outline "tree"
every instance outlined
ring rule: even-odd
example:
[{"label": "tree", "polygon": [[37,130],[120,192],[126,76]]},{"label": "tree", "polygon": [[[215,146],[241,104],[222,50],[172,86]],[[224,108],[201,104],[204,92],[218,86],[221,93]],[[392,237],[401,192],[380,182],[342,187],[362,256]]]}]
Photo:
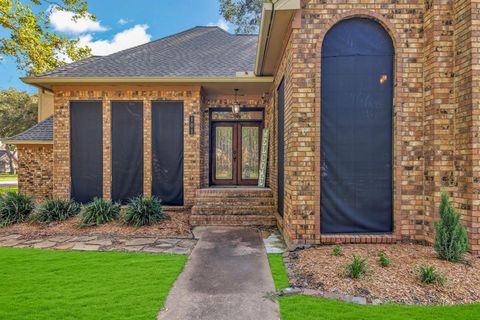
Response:
[{"label": "tree", "polygon": [[441,202],[439,210],[440,212],[440,220],[435,223],[435,249],[439,258],[445,260],[452,262],[457,262],[462,260],[464,255],[468,250],[469,243],[468,242],[467,232],[464,226],[460,222],[461,215],[457,212],[449,202],[449,195],[444,191],[441,195]]},{"label": "tree", "polygon": [[257,33],[259,28],[260,23],[261,13],[262,7],[264,0],[220,0],[220,13],[226,21],[232,23],[235,27],[235,33]]},{"label": "tree", "polygon": [[[0,137],[10,137],[26,130],[32,126],[37,122],[37,113],[38,97],[35,95],[31,95],[27,92],[23,91],[18,91],[14,89],[0,91]],[[14,155],[15,149],[14,145],[7,145],[6,148],[7,156],[9,157],[11,172],[13,169],[13,163],[16,163],[17,161]]]},{"label": "tree", "polygon": [[[8,35],[0,38],[0,54],[13,57],[16,61],[18,69],[26,71],[30,74],[36,74],[54,69],[65,64],[65,57],[73,61],[85,58],[90,55],[90,49],[86,47],[77,47],[79,39],[71,39],[52,31],[49,22],[49,14],[54,10],[74,12],[74,20],[81,18],[96,19],[88,11],[86,0],[0,0],[0,26],[8,30]],[[48,10],[42,10],[41,5],[49,5]]]}]

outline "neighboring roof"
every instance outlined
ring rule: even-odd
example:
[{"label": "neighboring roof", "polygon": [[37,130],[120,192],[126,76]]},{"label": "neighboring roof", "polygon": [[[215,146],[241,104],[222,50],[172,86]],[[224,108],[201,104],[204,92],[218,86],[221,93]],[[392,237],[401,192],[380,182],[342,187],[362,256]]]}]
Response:
[{"label": "neighboring roof", "polygon": [[33,78],[108,77],[235,77],[237,72],[253,71],[255,66],[257,35],[237,35],[231,34],[218,27],[194,27],[194,28],[135,47],[101,57],[95,56],[60,67],[54,70],[37,75]]},{"label": "neighboring roof", "polygon": [[31,143],[52,143],[53,139],[53,116],[52,116],[39,123],[25,131],[19,134],[9,138],[2,139],[4,143],[12,144]]}]

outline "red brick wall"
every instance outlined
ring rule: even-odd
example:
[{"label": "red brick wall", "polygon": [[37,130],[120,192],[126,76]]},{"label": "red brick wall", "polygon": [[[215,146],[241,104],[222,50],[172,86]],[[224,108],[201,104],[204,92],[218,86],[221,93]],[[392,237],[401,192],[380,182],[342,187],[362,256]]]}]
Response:
[{"label": "red brick wall", "polygon": [[33,144],[31,145],[17,145],[18,155],[18,185],[20,192],[30,195],[35,196],[37,201],[41,201],[43,198],[52,196],[53,149],[53,145],[40,145]]},{"label": "red brick wall", "polygon": [[[285,202],[284,233],[291,243],[298,245],[333,241],[337,238],[353,242],[388,242],[406,239],[432,242],[434,235],[433,223],[438,216],[439,195],[442,190],[450,191],[454,205],[463,213],[463,221],[468,228],[472,249],[478,251],[479,231],[478,196],[475,187],[480,181],[475,172],[479,168],[475,151],[480,145],[476,143],[478,126],[475,111],[475,73],[476,54],[474,32],[480,32],[474,20],[477,6],[470,1],[436,0],[430,1],[388,0],[355,2],[311,0],[303,2],[300,24],[295,24],[285,42],[283,58],[277,67],[274,89],[285,77],[285,132]],[[394,147],[394,234],[385,237],[357,236],[322,236],[320,232],[321,214],[319,209],[320,189],[319,167],[320,161],[320,127],[321,49],[323,37],[334,24],[349,17],[368,17],[380,22],[391,35],[395,48]],[[274,160],[270,167],[272,183],[276,178],[276,164]],[[276,105],[274,91],[268,104],[274,112]],[[272,156],[276,151],[275,143],[272,147]],[[272,140],[276,141],[274,129]]]}]

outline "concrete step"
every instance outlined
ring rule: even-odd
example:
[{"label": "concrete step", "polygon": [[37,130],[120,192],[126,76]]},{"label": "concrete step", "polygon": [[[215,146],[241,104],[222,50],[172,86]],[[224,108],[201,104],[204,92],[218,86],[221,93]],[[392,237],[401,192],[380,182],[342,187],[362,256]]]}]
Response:
[{"label": "concrete step", "polygon": [[242,198],[236,197],[203,197],[195,199],[195,206],[207,206],[211,205],[215,206],[238,205],[259,205],[272,206],[274,205],[274,201],[273,197],[240,197]]},{"label": "concrete step", "polygon": [[274,210],[274,206],[257,206],[253,205],[249,206],[196,206],[192,207],[192,214],[197,215],[250,215],[259,215],[264,216],[269,215],[273,215]]},{"label": "concrete step", "polygon": [[190,224],[193,226],[209,225],[226,226],[272,226],[276,225],[276,220],[274,216],[252,215],[222,215],[218,216],[210,215],[198,215],[192,214],[190,217]]},{"label": "concrete step", "polygon": [[271,189],[267,188],[255,188],[257,187],[248,188],[210,188],[198,189],[196,192],[196,198],[258,198],[269,198],[273,196]]}]

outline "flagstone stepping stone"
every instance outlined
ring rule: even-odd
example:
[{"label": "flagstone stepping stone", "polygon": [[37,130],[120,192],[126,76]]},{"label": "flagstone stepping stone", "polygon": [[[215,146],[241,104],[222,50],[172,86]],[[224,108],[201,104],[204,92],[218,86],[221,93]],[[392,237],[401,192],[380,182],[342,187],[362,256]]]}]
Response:
[{"label": "flagstone stepping stone", "polygon": [[185,248],[191,248],[195,245],[196,241],[195,240],[183,239],[185,240],[181,240],[178,244],[177,242],[177,246]]},{"label": "flagstone stepping stone", "polygon": [[26,244],[35,244],[46,240],[42,239],[32,239],[34,240],[29,240],[23,242]]},{"label": "flagstone stepping stone", "polygon": [[164,238],[166,239],[159,239],[159,242],[163,243],[167,243],[173,245],[175,245],[180,242],[180,239],[170,239]]},{"label": "flagstone stepping stone", "polygon": [[46,241],[42,242],[40,242],[33,245],[34,248],[50,248],[56,245],[56,242]]},{"label": "flagstone stepping stone", "polygon": [[174,247],[173,248],[165,250],[164,252],[167,253],[175,254],[186,255],[190,253],[190,249],[186,248]]},{"label": "flagstone stepping stone", "polygon": [[173,246],[173,245],[169,243],[158,243],[154,245],[156,246],[154,247],[159,248],[166,249],[174,247]]},{"label": "flagstone stepping stone", "polygon": [[24,242],[22,240],[14,239],[7,239],[9,240],[1,241],[0,243],[0,247],[12,247],[22,243]]},{"label": "flagstone stepping stone", "polygon": [[94,245],[81,243],[77,243],[70,249],[74,250],[83,251],[98,251],[100,247],[99,245]]},{"label": "flagstone stepping stone", "polygon": [[124,244],[127,246],[142,246],[152,244],[156,242],[156,238],[135,238],[129,240]]},{"label": "flagstone stepping stone", "polygon": [[63,243],[61,244],[57,244],[54,248],[54,249],[63,250],[68,250],[73,248],[75,244],[73,243]]},{"label": "flagstone stepping stone", "polygon": [[86,242],[94,240],[98,239],[97,238],[96,236],[78,236],[73,238],[72,238],[68,241],[73,242]]},{"label": "flagstone stepping stone", "polygon": [[108,239],[103,239],[98,240],[88,241],[87,244],[90,244],[104,246],[110,246],[112,245],[112,241]]},{"label": "flagstone stepping stone", "polygon": [[69,236],[54,236],[56,237],[52,237],[48,239],[48,241],[57,242],[57,243],[60,242],[64,242],[68,241],[73,237]]},{"label": "flagstone stepping stone", "polygon": [[16,234],[10,234],[12,235],[2,236],[0,237],[0,241],[14,239],[18,239],[22,237],[22,235]]},{"label": "flagstone stepping stone", "polygon": [[141,251],[151,253],[164,253],[165,251],[165,249],[157,247],[146,247]]},{"label": "flagstone stepping stone", "polygon": [[125,247],[121,247],[120,249],[125,251],[132,252],[137,252],[141,251],[144,247],[145,246],[127,246]]}]

